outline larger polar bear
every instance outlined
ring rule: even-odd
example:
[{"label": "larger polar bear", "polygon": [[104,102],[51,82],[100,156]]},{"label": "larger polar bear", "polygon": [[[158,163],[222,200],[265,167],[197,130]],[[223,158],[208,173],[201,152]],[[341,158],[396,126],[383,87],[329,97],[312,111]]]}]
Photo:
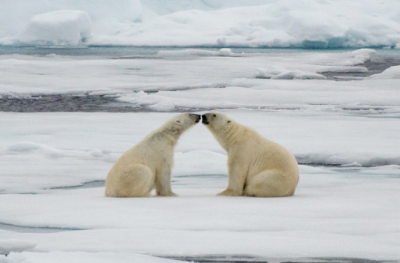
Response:
[{"label": "larger polar bear", "polygon": [[173,165],[174,149],[180,136],[191,127],[200,121],[200,115],[184,113],[170,119],[162,126],[148,135],[140,142],[122,155],[117,161],[109,172],[106,179],[105,195],[109,197],[146,197],[150,196],[150,192],[155,188],[158,196],[175,196],[171,189],[171,170]]},{"label": "larger polar bear", "polygon": [[202,122],[211,132],[223,148],[227,151],[228,157],[228,185],[227,189],[219,194],[227,196],[239,196],[243,195],[261,197],[277,197],[290,196],[294,194],[299,178],[298,164],[293,155],[280,145],[261,136],[259,133],[252,129],[236,122],[224,114],[215,111],[202,115]]}]

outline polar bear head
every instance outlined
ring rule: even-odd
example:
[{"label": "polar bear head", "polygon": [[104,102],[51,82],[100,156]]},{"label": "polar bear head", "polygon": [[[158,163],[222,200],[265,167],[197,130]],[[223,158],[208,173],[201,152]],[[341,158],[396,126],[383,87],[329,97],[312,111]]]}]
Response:
[{"label": "polar bear head", "polygon": [[217,111],[213,111],[202,115],[202,122],[210,131],[223,148],[227,149],[229,142],[232,138],[232,134],[237,130],[238,126],[239,125],[226,115]]},{"label": "polar bear head", "polygon": [[226,115],[222,113],[216,111],[212,111],[208,113],[203,115],[202,116],[202,123],[214,134],[218,134],[225,131],[231,127],[233,122],[233,120]]},{"label": "polar bear head", "polygon": [[184,132],[193,126],[200,121],[201,117],[200,115],[187,113],[184,113],[177,115],[168,120],[164,125],[163,130],[168,133],[173,135],[180,136]]}]

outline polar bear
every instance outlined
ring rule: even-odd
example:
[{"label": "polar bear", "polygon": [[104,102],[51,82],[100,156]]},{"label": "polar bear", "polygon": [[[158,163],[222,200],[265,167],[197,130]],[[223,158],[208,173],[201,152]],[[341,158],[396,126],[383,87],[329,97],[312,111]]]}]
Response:
[{"label": "polar bear", "polygon": [[228,157],[228,188],[218,195],[235,196],[278,197],[290,196],[294,194],[299,178],[298,164],[293,155],[280,145],[263,137],[256,131],[234,121],[223,113],[213,111],[202,116],[202,122],[211,132],[223,148],[227,151]]},{"label": "polar bear", "polygon": [[145,138],[122,155],[117,161],[107,175],[105,186],[105,195],[108,197],[150,197],[150,191],[155,188],[158,196],[175,196],[171,189],[171,170],[173,165],[174,149],[180,136],[187,130],[200,121],[201,116],[194,114],[184,113],[176,116],[167,121],[163,126],[149,134]]}]

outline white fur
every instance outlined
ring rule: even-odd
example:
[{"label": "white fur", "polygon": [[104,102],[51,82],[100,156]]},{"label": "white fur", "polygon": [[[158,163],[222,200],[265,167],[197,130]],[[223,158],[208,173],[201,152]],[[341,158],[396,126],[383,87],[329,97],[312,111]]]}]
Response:
[{"label": "white fur", "polygon": [[277,197],[290,196],[294,194],[299,178],[299,172],[297,162],[293,155],[280,145],[263,137],[254,130],[238,123],[234,121],[224,114],[217,112],[212,112],[205,114],[209,123],[205,125],[211,132],[219,143],[228,152],[228,185],[227,189],[218,195],[235,196],[246,195],[260,197]]},{"label": "white fur", "polygon": [[199,119],[199,115],[185,113],[176,116],[167,121],[163,126],[149,134],[144,139],[122,155],[114,165],[108,174],[106,180],[105,195],[109,197],[146,197],[151,196],[150,191],[155,188],[157,195],[164,196],[175,196],[171,189],[171,170],[173,165],[174,149],[181,134],[194,125]]}]

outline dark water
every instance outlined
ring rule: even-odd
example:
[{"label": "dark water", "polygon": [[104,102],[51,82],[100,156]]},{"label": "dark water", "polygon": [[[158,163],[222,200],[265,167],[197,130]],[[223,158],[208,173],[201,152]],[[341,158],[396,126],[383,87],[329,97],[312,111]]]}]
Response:
[{"label": "dark water", "polygon": [[363,259],[361,258],[344,258],[340,257],[330,258],[276,258],[260,257],[248,255],[199,255],[195,256],[158,256],[158,257],[182,261],[186,262],[205,263],[269,263],[267,262],[274,263],[396,263],[400,262],[400,261],[396,260],[391,261]]},{"label": "dark water", "polygon": [[0,230],[4,230],[16,232],[27,233],[54,233],[68,231],[72,231],[85,230],[83,229],[73,228],[69,228],[49,227],[38,227],[30,226],[16,225],[12,224],[0,223]]}]

